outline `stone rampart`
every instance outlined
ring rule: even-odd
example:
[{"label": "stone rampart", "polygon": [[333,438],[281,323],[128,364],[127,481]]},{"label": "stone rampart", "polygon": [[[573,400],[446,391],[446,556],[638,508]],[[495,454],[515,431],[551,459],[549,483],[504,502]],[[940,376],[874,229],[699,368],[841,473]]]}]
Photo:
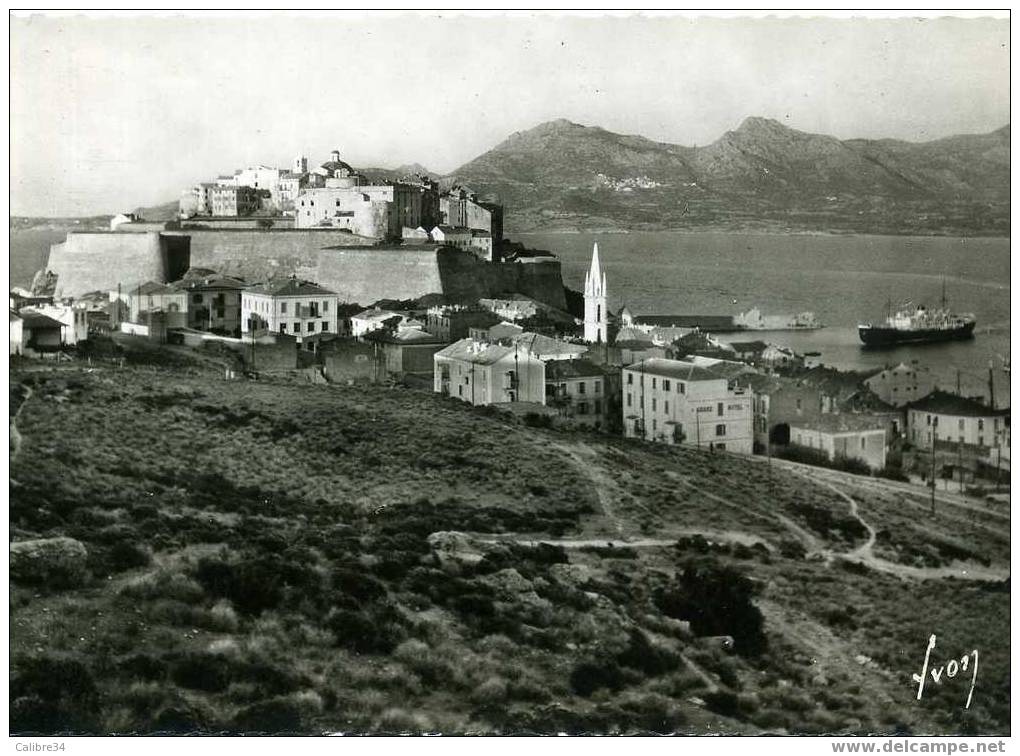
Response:
[{"label": "stone rampart", "polygon": [[190,265],[190,242],[188,238],[158,233],[74,232],[68,234],[65,241],[51,246],[47,269],[57,275],[55,297],[77,297],[92,291],[129,290],[147,281],[168,282],[180,278]]}]

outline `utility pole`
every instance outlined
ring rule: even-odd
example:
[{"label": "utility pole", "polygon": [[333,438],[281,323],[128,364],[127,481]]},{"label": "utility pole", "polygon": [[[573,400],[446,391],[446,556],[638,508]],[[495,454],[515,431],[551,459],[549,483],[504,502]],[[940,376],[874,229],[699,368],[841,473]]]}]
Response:
[{"label": "utility pole", "polygon": [[935,517],[935,487],[936,483],[935,476],[935,447],[937,440],[937,415],[933,419],[931,446],[931,470],[930,474],[931,482],[931,515]]},{"label": "utility pole", "polygon": [[990,406],[994,411],[995,408],[994,380],[993,365],[992,360],[989,360],[989,367],[988,371],[989,379],[989,384]]},{"label": "utility pole", "polygon": [[956,373],[956,391],[957,395],[962,396],[961,385],[961,373],[959,368],[957,368]]}]

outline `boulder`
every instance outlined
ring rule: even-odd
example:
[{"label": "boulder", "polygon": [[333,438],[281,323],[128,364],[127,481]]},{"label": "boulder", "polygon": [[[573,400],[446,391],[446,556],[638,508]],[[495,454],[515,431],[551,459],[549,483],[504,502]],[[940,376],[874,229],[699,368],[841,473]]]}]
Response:
[{"label": "boulder", "polygon": [[88,575],[86,567],[88,553],[82,542],[66,537],[29,540],[11,543],[9,549],[10,578],[15,582],[46,585],[52,587],[71,587],[83,584]]}]

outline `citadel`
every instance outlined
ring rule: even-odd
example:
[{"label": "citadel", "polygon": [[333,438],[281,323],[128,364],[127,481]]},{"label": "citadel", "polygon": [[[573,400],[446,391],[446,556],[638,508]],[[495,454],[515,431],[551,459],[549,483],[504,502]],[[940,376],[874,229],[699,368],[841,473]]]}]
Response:
[{"label": "citadel", "polygon": [[366,304],[383,299],[409,300],[432,294],[456,301],[521,294],[562,311],[566,306],[559,261],[549,252],[528,249],[503,238],[503,207],[481,199],[468,187],[454,185],[445,190],[427,175],[409,175],[398,180],[373,181],[342,160],[336,149],[327,161],[310,170],[306,157],[296,157],[290,169],[254,165],[208,182],[200,182],[182,191],[177,219],[159,223],[124,214],[114,217],[107,231],[70,232],[64,242],[52,246],[46,270],[37,283],[59,297],[77,297],[96,290],[129,290],[146,282],[171,283],[182,278],[190,268],[207,268],[252,282],[295,276],[313,280],[337,293],[342,301]]}]

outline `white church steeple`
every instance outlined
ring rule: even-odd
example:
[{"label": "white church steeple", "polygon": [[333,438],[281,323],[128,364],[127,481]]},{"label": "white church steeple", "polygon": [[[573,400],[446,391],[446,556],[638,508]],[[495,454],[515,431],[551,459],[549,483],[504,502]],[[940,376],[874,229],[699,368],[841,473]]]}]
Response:
[{"label": "white church steeple", "polygon": [[602,344],[607,342],[607,329],[608,315],[606,306],[607,292],[606,274],[601,270],[597,241],[593,248],[593,254],[590,269],[586,274],[584,294],[585,306],[584,329],[584,338],[585,342]]}]

